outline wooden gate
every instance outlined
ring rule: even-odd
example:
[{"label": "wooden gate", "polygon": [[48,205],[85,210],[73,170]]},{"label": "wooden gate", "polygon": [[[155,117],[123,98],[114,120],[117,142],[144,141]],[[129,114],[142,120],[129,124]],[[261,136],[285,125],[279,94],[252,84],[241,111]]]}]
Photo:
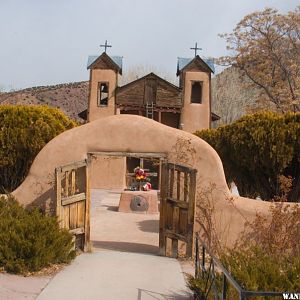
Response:
[{"label": "wooden gate", "polygon": [[[159,245],[159,251],[161,255],[166,255],[170,252],[172,257],[178,257],[179,251],[179,240],[183,246],[180,252],[185,252],[184,257],[192,257],[193,245],[194,222],[195,206],[196,176],[197,170],[183,166],[169,163],[163,163],[162,168],[161,201],[160,206],[160,222]],[[168,250],[168,246],[171,242],[171,251]]]},{"label": "wooden gate", "polygon": [[74,236],[75,244],[75,248],[85,251],[90,251],[90,207],[89,168],[89,157],[88,159],[56,168],[56,197],[57,201],[56,206],[56,213],[61,227],[69,230]]}]

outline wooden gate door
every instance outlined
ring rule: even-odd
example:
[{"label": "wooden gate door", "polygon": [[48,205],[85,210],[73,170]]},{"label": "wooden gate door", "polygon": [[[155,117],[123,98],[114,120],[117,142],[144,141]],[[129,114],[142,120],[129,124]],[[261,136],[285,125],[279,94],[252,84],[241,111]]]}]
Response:
[{"label": "wooden gate door", "polygon": [[193,245],[194,222],[195,206],[196,178],[197,169],[192,169],[184,166],[168,163],[163,163],[162,168],[161,201],[160,206],[160,221],[159,244],[159,251],[161,255],[167,255],[169,251],[167,245],[170,244],[168,241],[171,241],[171,256],[174,257],[178,257],[179,249],[178,245],[180,240],[183,247],[184,257],[192,257]]},{"label": "wooden gate door", "polygon": [[69,230],[74,236],[75,244],[75,248],[80,249],[83,251],[90,251],[90,207],[89,168],[89,159],[86,160],[75,162],[74,163],[56,168],[56,196],[57,200],[56,209],[56,213],[61,227]]}]

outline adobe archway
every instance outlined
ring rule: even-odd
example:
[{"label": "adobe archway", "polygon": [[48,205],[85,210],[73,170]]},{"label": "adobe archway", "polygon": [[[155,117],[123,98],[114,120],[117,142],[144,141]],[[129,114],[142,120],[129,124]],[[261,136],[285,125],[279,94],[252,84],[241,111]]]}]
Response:
[{"label": "adobe archway", "polygon": [[65,132],[50,141],[40,152],[35,159],[25,180],[12,194],[25,206],[36,205],[53,209],[55,202],[54,177],[54,171],[56,167],[77,161],[84,160],[89,152],[113,151],[128,152],[166,152],[169,162],[185,165],[197,169],[197,192],[205,191],[213,185],[214,189],[211,195],[214,205],[214,215],[213,219],[217,221],[215,225],[220,234],[230,223],[230,240],[234,241],[241,230],[246,219],[250,220],[255,217],[257,211],[267,214],[271,203],[238,197],[234,197],[234,205],[227,199],[232,197],[226,183],[222,163],[215,150],[202,140],[192,134],[166,126],[152,120],[143,117],[132,115],[117,115],[97,120]]}]

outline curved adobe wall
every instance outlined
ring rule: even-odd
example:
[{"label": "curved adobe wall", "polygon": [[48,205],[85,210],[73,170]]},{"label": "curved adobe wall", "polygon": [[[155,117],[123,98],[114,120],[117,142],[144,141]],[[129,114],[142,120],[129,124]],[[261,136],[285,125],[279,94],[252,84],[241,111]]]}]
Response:
[{"label": "curved adobe wall", "polygon": [[[163,152],[167,153],[169,161],[197,168],[197,193],[210,188],[212,184],[216,185],[211,196],[215,211],[213,218],[220,233],[229,229],[232,240],[243,227],[244,221],[255,216],[256,211],[267,212],[270,203],[242,198],[235,196],[234,205],[227,199],[231,196],[226,183],[222,163],[216,152],[205,142],[192,134],[166,126],[152,120],[143,117],[132,115],[116,115],[89,123],[62,133],[47,144],[39,153],[33,163],[27,178],[13,193],[20,203],[27,205],[37,205],[45,208],[55,204],[55,196],[53,184],[55,167],[85,159],[88,152],[107,151],[148,152]],[[200,196],[197,201],[202,201]]]}]

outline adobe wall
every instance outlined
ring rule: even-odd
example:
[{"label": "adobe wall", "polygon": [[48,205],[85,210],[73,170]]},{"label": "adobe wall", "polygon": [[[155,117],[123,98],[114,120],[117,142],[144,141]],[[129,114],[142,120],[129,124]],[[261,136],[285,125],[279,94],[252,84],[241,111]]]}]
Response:
[{"label": "adobe wall", "polygon": [[94,156],[93,156],[91,164],[91,179],[90,184],[92,189],[117,189],[122,188],[122,189],[126,187],[126,180],[125,176],[126,172],[126,158],[122,157]]},{"label": "adobe wall", "polygon": [[[88,152],[109,151],[144,152],[163,152],[167,154],[169,162],[186,165],[197,169],[197,205],[202,204],[203,199],[210,198],[214,207],[214,212],[212,218],[220,235],[225,231],[231,232],[229,242],[235,240],[242,229],[245,221],[253,219],[257,211],[267,214],[271,203],[238,197],[231,201],[227,200],[232,196],[227,186],[221,161],[214,149],[201,139],[187,132],[169,127],[144,117],[132,115],[116,115],[97,120],[65,132],[50,141],[40,152],[35,159],[25,180],[13,193],[20,203],[27,205],[38,205],[45,209],[53,206],[55,202],[54,181],[54,171],[55,167],[85,159]],[[211,189],[212,183],[214,187],[210,193],[201,198],[201,193]]]}]

